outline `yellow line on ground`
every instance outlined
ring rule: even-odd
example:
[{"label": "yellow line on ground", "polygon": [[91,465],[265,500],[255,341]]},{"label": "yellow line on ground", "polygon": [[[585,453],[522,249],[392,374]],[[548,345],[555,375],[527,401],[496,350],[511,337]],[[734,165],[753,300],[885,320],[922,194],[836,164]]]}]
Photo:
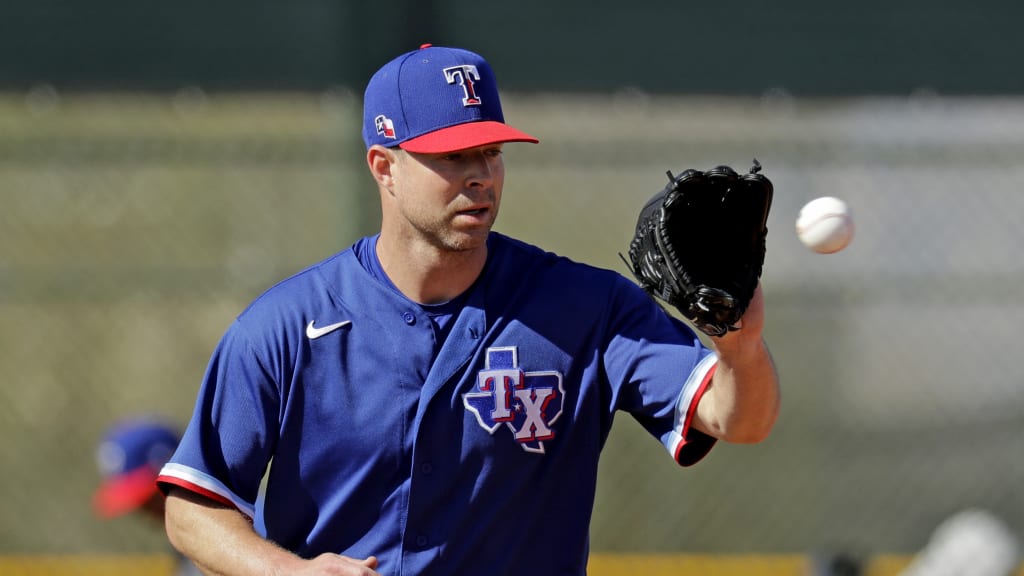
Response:
[{"label": "yellow line on ground", "polygon": [[588,576],[621,576],[641,574],[645,576],[687,576],[691,575],[710,576],[800,576],[809,574],[809,563],[807,557],[799,555],[688,555],[618,554],[596,553],[591,555],[588,567]]},{"label": "yellow line on ground", "polygon": [[[811,576],[811,562],[806,555],[720,555],[698,554],[630,554],[592,553],[588,567],[588,576],[633,576],[640,574],[647,576]],[[22,555],[0,556],[0,576],[102,576],[121,575],[144,576],[172,576],[174,563],[171,556],[166,554],[147,555]],[[862,576],[898,576],[911,560],[909,556],[891,555],[880,555],[869,560]],[[1017,576],[1024,576],[1024,564],[1018,569]]]},{"label": "yellow line on ground", "polygon": [[4,576],[101,576],[122,575],[145,576],[170,576],[173,571],[173,558],[167,554],[153,555],[68,555],[54,556],[34,555],[0,556],[0,573]]}]

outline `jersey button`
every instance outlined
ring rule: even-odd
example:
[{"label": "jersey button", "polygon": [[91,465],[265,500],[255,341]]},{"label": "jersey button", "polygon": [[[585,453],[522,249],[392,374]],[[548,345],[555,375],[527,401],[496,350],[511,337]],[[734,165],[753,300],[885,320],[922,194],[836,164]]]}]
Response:
[{"label": "jersey button", "polygon": [[428,462],[423,462],[420,467],[421,472],[425,475],[429,475],[432,473],[433,469],[432,463]]},{"label": "jersey button", "polygon": [[426,546],[428,542],[428,538],[424,535],[418,535],[415,541],[417,546],[421,548],[426,547]]},{"label": "jersey button", "polygon": [[415,315],[411,312],[406,312],[403,314],[403,318],[407,325],[411,325],[415,324],[416,320]]}]

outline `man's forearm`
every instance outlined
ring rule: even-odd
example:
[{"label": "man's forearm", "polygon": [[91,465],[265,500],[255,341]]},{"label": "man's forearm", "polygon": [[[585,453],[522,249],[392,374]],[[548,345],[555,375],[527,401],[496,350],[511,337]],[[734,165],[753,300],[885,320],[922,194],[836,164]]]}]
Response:
[{"label": "man's forearm", "polygon": [[700,418],[711,430],[704,431],[729,442],[744,443],[757,443],[767,438],[778,416],[780,408],[780,391],[777,373],[768,348],[762,340],[758,339],[720,358],[719,364],[708,388],[698,407]]},{"label": "man's forearm", "polygon": [[209,576],[251,575],[256,576],[276,576],[293,563],[301,561],[298,557],[266,540],[256,533],[249,518],[234,508],[223,505],[180,488],[173,488],[167,498],[165,521],[168,538],[174,547],[194,562]]}]

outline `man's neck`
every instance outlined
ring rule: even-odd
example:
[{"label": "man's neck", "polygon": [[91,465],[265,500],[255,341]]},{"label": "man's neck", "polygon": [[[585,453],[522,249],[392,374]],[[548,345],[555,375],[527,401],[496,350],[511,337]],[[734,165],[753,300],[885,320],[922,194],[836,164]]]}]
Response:
[{"label": "man's neck", "polygon": [[466,291],[476,280],[482,271],[487,259],[487,248],[486,243],[475,249],[463,251],[447,251],[431,246],[417,245],[396,247],[397,243],[387,241],[382,236],[377,243],[377,256],[385,273],[397,289],[409,299],[421,304],[436,304],[449,301]]}]

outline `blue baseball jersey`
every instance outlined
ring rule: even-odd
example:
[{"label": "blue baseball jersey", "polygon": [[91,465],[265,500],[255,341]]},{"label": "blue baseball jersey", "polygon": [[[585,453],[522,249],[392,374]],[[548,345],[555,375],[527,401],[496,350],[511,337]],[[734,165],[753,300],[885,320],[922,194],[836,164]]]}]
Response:
[{"label": "blue baseball jersey", "polygon": [[687,326],[664,312],[639,287],[618,273],[577,263],[493,232],[485,268],[442,333],[424,309],[375,277],[360,261],[370,238],[278,284],[254,301],[227,330],[212,356],[193,415],[175,455],[160,473],[161,488],[177,485],[234,506],[252,518],[261,535],[306,558],[328,551],[355,557],[377,556],[382,575],[481,574],[584,575],[586,570],[589,531],[600,454],[618,411],[629,413],[683,465],[695,463],[709,451],[716,440],[689,427],[690,418],[714,370],[716,358]]}]

